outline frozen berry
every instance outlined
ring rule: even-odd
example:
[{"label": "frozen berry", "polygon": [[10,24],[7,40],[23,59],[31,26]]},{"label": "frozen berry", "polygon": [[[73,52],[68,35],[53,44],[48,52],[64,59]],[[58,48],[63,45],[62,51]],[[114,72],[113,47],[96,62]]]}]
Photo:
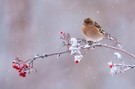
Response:
[{"label": "frozen berry", "polygon": [[111,62],[109,63],[108,64],[109,68],[112,68],[113,67],[113,63]]},{"label": "frozen berry", "polygon": [[77,60],[74,62],[77,64],[80,62]]},{"label": "frozen berry", "polygon": [[19,68],[18,72],[22,72],[23,69],[21,68]]},{"label": "frozen berry", "polygon": [[64,32],[60,32],[61,36],[63,33]]},{"label": "frozen berry", "polygon": [[109,65],[109,68],[112,68],[112,65]]},{"label": "frozen berry", "polygon": [[26,72],[24,72],[22,73],[18,74],[22,77],[26,77]]},{"label": "frozen berry", "polygon": [[16,68],[16,65],[14,64],[11,66],[14,68]]}]

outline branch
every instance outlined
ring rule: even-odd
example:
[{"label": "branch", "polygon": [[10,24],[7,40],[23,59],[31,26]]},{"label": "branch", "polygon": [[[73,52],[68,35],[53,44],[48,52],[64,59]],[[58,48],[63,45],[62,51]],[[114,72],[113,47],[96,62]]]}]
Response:
[{"label": "branch", "polygon": [[[121,48],[115,47],[107,44],[103,44],[98,43],[94,44],[88,47],[84,47],[84,44],[81,48],[81,50],[93,48],[98,47],[102,47],[112,49],[123,53],[133,58],[134,59],[135,59],[135,55],[134,55],[131,53]],[[35,60],[41,58],[43,58],[51,56],[55,56],[59,57],[63,54],[72,52],[69,50],[65,51],[49,54],[41,55],[39,55],[41,56],[37,55],[32,59],[27,60],[24,62],[28,62],[31,63]],[[83,38],[83,40],[84,40],[84,39]],[[71,45],[71,44],[70,43],[70,45]]]},{"label": "branch", "polygon": [[[81,50],[90,49],[98,47],[102,47],[107,48],[121,52],[129,56],[134,59],[135,59],[135,55],[134,55],[131,53],[123,49],[120,44],[117,40],[117,39],[113,37],[109,34],[106,34],[105,38],[106,38],[113,42],[114,43],[115,43],[114,45],[104,44],[102,44],[98,42],[92,42],[92,44],[89,44],[85,39],[75,38],[71,38],[70,34],[68,32],[67,34],[62,32],[61,31],[61,35],[60,39],[64,42],[62,42],[62,45],[66,47],[68,49],[65,51],[59,52],[48,54],[41,55],[37,54],[34,57],[34,58],[26,60],[26,61],[21,60],[19,57],[16,57],[15,61],[14,59],[13,61],[13,65],[12,63],[13,68],[14,68],[18,71],[20,76],[22,77],[26,77],[26,74],[36,70],[33,66],[34,61],[40,58],[44,58],[52,56],[57,56],[58,59],[61,55],[68,53],[69,53],[69,54],[74,56],[74,59],[75,63],[79,63],[82,58],[83,58],[83,53],[82,55]],[[118,59],[120,59],[122,64],[111,64],[111,69],[114,71],[115,70],[115,72],[112,73],[114,74],[112,75],[119,73],[123,73],[123,71],[125,72],[127,70],[131,69],[135,67],[135,65],[125,65],[123,61],[122,62],[121,57],[118,57]],[[117,70],[116,69],[116,67],[118,67]],[[113,66],[115,67],[112,67]]]},{"label": "branch", "polygon": [[134,59],[135,59],[135,55],[134,55],[131,53],[121,48],[115,47],[110,45],[104,44],[96,44],[98,45],[94,45],[98,47],[103,47],[111,49],[124,53],[129,56],[133,58]]},{"label": "branch", "polygon": [[39,54],[37,55],[32,59],[27,60],[24,62],[28,62],[31,63],[35,60],[41,58],[43,58],[51,56],[56,56],[57,54],[57,57],[60,57],[62,53],[63,54],[71,52],[68,50],[67,51],[59,52],[50,54],[40,55]]}]

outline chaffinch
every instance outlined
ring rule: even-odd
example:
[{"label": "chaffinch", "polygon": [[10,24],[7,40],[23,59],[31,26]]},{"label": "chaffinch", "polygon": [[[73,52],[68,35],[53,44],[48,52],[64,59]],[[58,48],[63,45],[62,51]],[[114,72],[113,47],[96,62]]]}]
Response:
[{"label": "chaffinch", "polygon": [[90,18],[85,18],[84,21],[82,28],[82,33],[86,39],[86,41],[90,41],[95,42],[101,41],[104,37],[104,30],[102,28],[98,23],[94,21]]}]

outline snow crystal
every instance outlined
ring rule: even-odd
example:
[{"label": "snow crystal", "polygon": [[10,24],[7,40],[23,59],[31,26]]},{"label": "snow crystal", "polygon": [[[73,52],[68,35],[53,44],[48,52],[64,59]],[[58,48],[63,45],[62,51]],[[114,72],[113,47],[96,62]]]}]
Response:
[{"label": "snow crystal", "polygon": [[60,54],[58,54],[57,57],[58,59],[60,56]]},{"label": "snow crystal", "polygon": [[73,61],[77,61],[76,60],[80,62],[80,61],[83,57],[83,55],[75,55],[74,58],[75,60]]},{"label": "snow crystal", "polygon": [[85,44],[83,48],[89,48],[90,47],[87,43],[86,46]]},{"label": "snow crystal", "polygon": [[35,54],[34,56],[35,58],[40,56],[38,55],[40,54]]},{"label": "snow crystal", "polygon": [[96,11],[97,14],[99,14],[99,11]]},{"label": "snow crystal", "polygon": [[121,59],[122,57],[120,53],[116,52],[114,52],[114,54],[116,57],[114,58],[118,59]]}]

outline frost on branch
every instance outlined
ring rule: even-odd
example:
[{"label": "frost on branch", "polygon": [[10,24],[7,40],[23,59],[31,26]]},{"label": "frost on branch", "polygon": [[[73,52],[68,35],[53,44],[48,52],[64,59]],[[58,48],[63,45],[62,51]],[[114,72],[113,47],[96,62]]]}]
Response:
[{"label": "frost on branch", "polygon": [[83,55],[81,53],[80,49],[81,49],[80,45],[77,40],[76,38],[71,38],[70,41],[70,45],[69,50],[71,55],[74,55],[74,59],[75,63],[79,63],[80,61],[83,57]]},{"label": "frost on branch", "polygon": [[60,39],[61,39],[63,43],[62,42],[62,46],[66,46],[69,50],[70,42],[70,40],[71,38],[69,33],[61,32],[60,31],[60,36],[61,34]]},{"label": "frost on branch", "polygon": [[120,63],[117,64],[113,62],[109,62],[108,65],[110,69],[110,75],[114,76],[115,75],[117,74],[126,72],[126,71],[134,68],[135,66],[135,65],[128,65],[123,62],[121,54],[117,52],[114,52],[115,58],[116,59],[120,60]]},{"label": "frost on branch", "polygon": [[121,59],[122,57],[120,53],[116,52],[114,52],[115,58],[117,59]]},{"label": "frost on branch", "polygon": [[110,40],[113,44],[114,47],[117,47],[122,49],[123,47],[119,41],[114,37],[112,37],[109,33],[105,32],[104,34],[104,38]]},{"label": "frost on branch", "polygon": [[[36,70],[33,66],[35,65],[33,65],[35,61],[36,60],[40,58],[44,58],[52,56],[56,56],[58,59],[62,54],[66,54],[67,53],[73,56],[74,57],[74,61],[75,63],[79,63],[84,56],[85,53],[91,49],[96,49],[98,47],[108,48],[113,50],[118,51],[118,52],[114,52],[115,58],[116,59],[120,60],[120,63],[118,64],[111,62],[108,64],[110,69],[110,73],[112,76],[120,73],[124,73],[126,71],[134,68],[135,66],[135,65],[127,65],[123,62],[121,54],[119,52],[121,52],[128,56],[129,56],[134,59],[135,59],[135,55],[134,55],[127,51],[123,49],[121,45],[117,40],[117,39],[113,37],[108,33],[104,33],[105,35],[104,37],[109,40],[113,43],[113,45],[111,44],[105,43],[105,44],[98,42],[91,42],[91,44],[84,39],[78,38],[72,38],[69,33],[61,32],[60,33],[60,38],[62,41],[62,46],[67,48],[65,49],[67,50],[60,52],[59,52],[48,54],[41,55],[37,54],[34,57],[34,58],[26,60],[27,61],[24,61],[17,57],[14,61],[13,59],[12,67],[18,71],[20,76],[22,77],[26,77],[26,74],[33,72],[33,71],[36,72]],[[81,50],[86,50],[86,52],[82,54]]]},{"label": "frost on branch", "polygon": [[135,67],[135,65],[128,65],[121,63],[123,64],[118,64],[111,62],[108,63],[110,70],[110,74],[113,76],[117,74],[126,72],[126,71],[131,69]]}]

